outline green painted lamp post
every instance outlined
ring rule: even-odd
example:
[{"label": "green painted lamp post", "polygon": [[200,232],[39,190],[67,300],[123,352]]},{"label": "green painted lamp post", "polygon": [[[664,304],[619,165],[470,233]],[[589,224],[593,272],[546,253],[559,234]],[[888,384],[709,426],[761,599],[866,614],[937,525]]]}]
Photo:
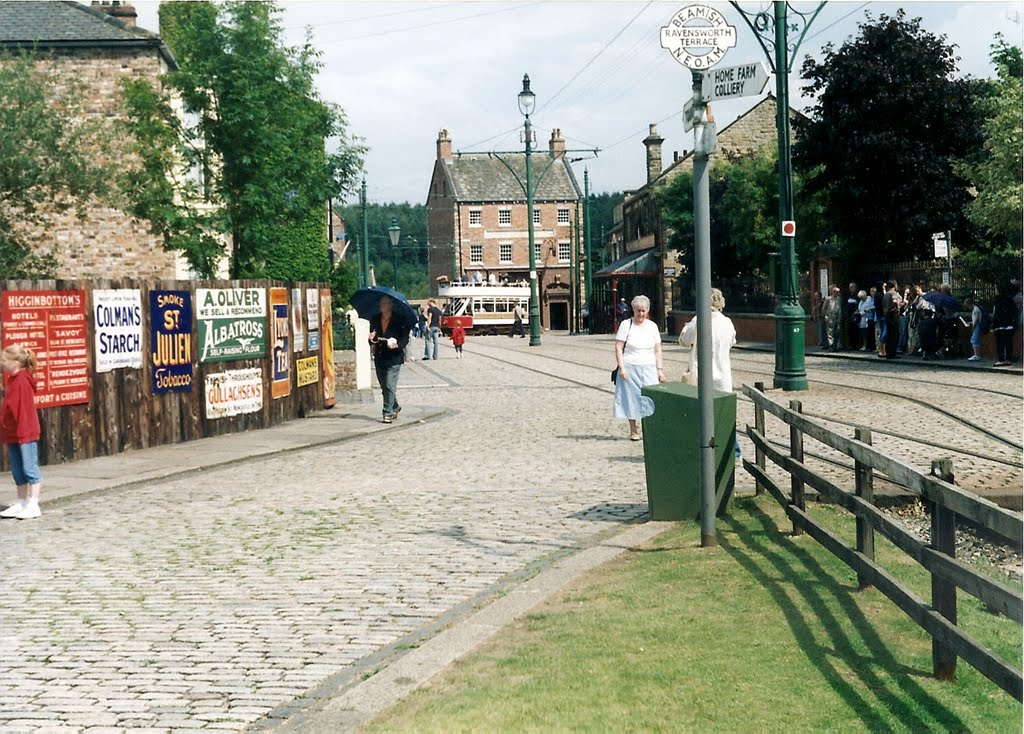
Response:
[{"label": "green painted lamp post", "polygon": [[401,229],[397,222],[397,218],[393,217],[387,230],[390,239],[393,261],[393,288],[398,291],[398,282],[397,278],[398,272],[397,252],[401,233]]},{"label": "green painted lamp post", "polygon": [[531,158],[532,148],[530,115],[535,107],[535,95],[530,89],[530,81],[528,75],[524,74],[522,91],[518,94],[518,102],[520,110],[524,116],[526,185],[527,213],[531,295],[529,316],[530,322],[530,346],[537,346],[541,345],[539,314],[539,295],[534,234],[532,165]]},{"label": "green painted lamp post", "polygon": [[[805,314],[798,300],[797,272],[790,143],[788,76],[791,70],[790,50],[794,56],[812,22],[825,4],[821,2],[812,12],[805,13],[792,9],[785,0],[775,0],[772,12],[747,13],[734,1],[730,3],[742,16],[757,38],[776,77],[777,124],[779,187],[780,250],[781,272],[779,276],[778,303],[775,311],[776,339],[774,386],[789,391],[807,389],[804,335]],[[791,29],[801,31],[796,43],[789,48],[788,33]],[[791,24],[786,14],[790,9],[796,17]]]},{"label": "green painted lamp post", "polygon": [[365,175],[362,181],[360,201],[361,205],[362,227],[363,231],[362,244],[360,255],[360,285],[367,288],[370,284],[369,265],[368,259],[369,257],[369,243],[367,217],[366,214],[367,210],[366,193],[367,189]]}]

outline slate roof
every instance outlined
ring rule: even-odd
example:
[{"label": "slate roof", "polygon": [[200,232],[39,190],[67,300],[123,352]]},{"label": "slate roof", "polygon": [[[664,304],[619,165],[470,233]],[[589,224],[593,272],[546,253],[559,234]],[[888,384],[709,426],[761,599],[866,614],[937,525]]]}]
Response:
[{"label": "slate roof", "polygon": [[0,48],[37,48],[43,50],[62,48],[130,48],[151,47],[160,52],[173,70],[177,65],[169,49],[155,33],[139,28],[130,27],[110,15],[82,4],[63,0],[59,2],[31,0],[0,0]]},{"label": "slate roof", "polygon": [[[484,153],[456,153],[451,162],[444,162],[444,169],[458,201],[469,202],[525,201],[526,196],[521,181],[525,184],[525,154],[501,154],[501,159],[508,163],[519,179],[515,177],[496,155]],[[566,159],[553,160],[545,151],[531,155],[532,172],[535,188],[534,201],[575,201],[582,197],[579,186]]]}]

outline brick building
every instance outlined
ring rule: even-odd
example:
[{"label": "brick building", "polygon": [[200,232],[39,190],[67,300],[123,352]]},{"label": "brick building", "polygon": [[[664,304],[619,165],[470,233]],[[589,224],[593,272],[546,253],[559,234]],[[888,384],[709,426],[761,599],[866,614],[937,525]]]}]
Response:
[{"label": "brick building", "polygon": [[[38,64],[61,86],[62,79],[83,87],[82,106],[88,116],[99,121],[116,141],[119,135],[114,125],[122,116],[119,80],[126,78],[145,78],[158,88],[160,75],[177,68],[174,58],[159,36],[135,26],[136,15],[134,7],[116,2],[87,6],[73,2],[0,1],[0,51],[15,53],[34,49]],[[187,263],[162,248],[159,238],[148,233],[147,225],[116,209],[93,200],[81,221],[73,211],[52,214],[43,230],[27,232],[42,249],[53,249],[58,261],[58,277],[68,279],[98,277],[171,278],[189,276]]]},{"label": "brick building", "polygon": [[[476,272],[484,280],[529,281],[528,223],[525,191],[525,154],[508,154],[454,153],[448,131],[442,128],[436,141],[437,153],[427,199],[428,233],[428,271],[435,295],[438,277],[456,278]],[[576,306],[569,303],[577,297],[570,287],[571,267],[578,266],[575,225],[582,196],[580,188],[565,155],[565,140],[557,128],[551,134],[547,153],[540,149],[532,155],[534,194],[534,235],[541,325],[550,329],[568,329]]]},{"label": "brick building", "polygon": [[[621,215],[621,232],[617,233],[617,241],[602,243],[616,260],[595,274],[595,296],[606,318],[612,305],[620,298],[630,299],[637,294],[648,295],[652,301],[651,316],[663,329],[668,326],[666,316],[672,309],[672,285],[679,272],[676,249],[667,249],[668,234],[662,221],[661,212],[654,195],[657,189],[671,182],[680,172],[693,170],[692,151],[683,156],[675,155],[672,164],[663,171],[662,144],[665,140],[657,132],[656,125],[650,124],[648,136],[642,141],[646,151],[646,183],[634,191],[625,192]],[[711,160],[713,165],[715,158],[749,155],[766,147],[775,147],[777,143],[775,96],[770,94],[717,133],[718,150]],[[612,320],[605,318],[607,328],[611,328]],[[800,113],[790,109],[791,118]]]}]

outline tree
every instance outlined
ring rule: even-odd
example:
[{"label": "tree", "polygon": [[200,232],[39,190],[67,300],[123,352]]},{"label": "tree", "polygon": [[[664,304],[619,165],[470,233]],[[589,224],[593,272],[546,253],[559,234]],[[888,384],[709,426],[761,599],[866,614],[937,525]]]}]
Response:
[{"label": "tree", "polygon": [[75,209],[82,216],[88,203],[107,194],[108,167],[102,163],[107,157],[105,141],[98,125],[88,120],[81,107],[79,89],[73,85],[57,85],[52,77],[44,71],[33,54],[16,56],[0,55],[0,278],[45,278],[54,276],[58,264],[53,253],[43,249],[42,233],[51,214]]},{"label": "tree", "polygon": [[977,230],[963,215],[968,198],[968,183],[953,165],[979,142],[978,127],[970,113],[971,87],[967,81],[954,78],[957,58],[945,40],[922,29],[920,19],[908,20],[902,10],[893,17],[881,15],[876,23],[869,12],[858,36],[837,49],[830,44],[823,49],[824,61],[806,58],[801,74],[810,81],[803,89],[816,100],[808,120],[795,120],[794,165],[806,174],[811,188],[824,193],[827,218],[849,258],[865,257],[875,261],[910,259],[915,256],[932,257],[931,233],[952,229],[954,241],[967,250],[977,245]]},{"label": "tree", "polygon": [[[352,187],[365,148],[349,140],[343,110],[320,100],[312,83],[320,67],[318,55],[308,42],[300,49],[283,46],[279,7],[264,2],[164,3],[160,9],[161,30],[180,67],[165,77],[165,83],[181,97],[190,126],[168,119],[169,101],[142,107],[131,119],[132,133],[141,141],[159,144],[151,154],[140,153],[151,167],[146,181],[129,188],[138,213],[165,235],[166,246],[185,250],[189,261],[205,270],[214,254],[210,238],[199,236],[218,223],[232,236],[233,252],[230,271],[233,278],[326,279],[330,273],[325,230],[326,202]],[[214,213],[200,215],[201,207],[187,207],[188,196],[196,196],[173,168],[201,164],[207,205]],[[162,120],[165,129],[146,131],[156,118]],[[329,140],[337,144],[335,154],[325,150]]]},{"label": "tree", "polygon": [[996,250],[1009,249],[1019,254],[1024,240],[1024,191],[1022,180],[1024,133],[1021,111],[1024,106],[1022,95],[1022,49],[1009,45],[1000,34],[992,47],[991,57],[997,68],[997,79],[988,83],[988,93],[977,95],[973,119],[981,121],[983,143],[978,155],[971,155],[956,169],[971,182],[978,194],[967,206],[967,216],[988,234],[990,248]]},{"label": "tree", "polygon": [[[779,249],[777,154],[773,147],[749,156],[714,159],[709,174],[712,273],[717,279],[747,275],[763,275],[768,272],[769,254]],[[668,247],[679,251],[679,262],[690,269],[694,261],[693,179],[691,171],[681,173],[656,194],[664,222],[671,232]],[[802,176],[793,173],[795,218],[801,224],[796,241],[798,262],[807,262],[816,247],[824,238],[820,197],[806,194]]]},{"label": "tree", "polygon": [[[368,203],[366,209],[366,230],[369,240],[369,262],[373,265],[377,284],[390,286],[397,283],[397,289],[410,298],[426,298],[430,292],[427,273],[428,248],[451,248],[451,242],[430,242],[428,237],[426,207],[422,204],[396,203]],[[362,210],[360,205],[353,204],[339,208],[339,214],[345,219],[347,235],[352,242],[363,239]],[[401,229],[401,240],[397,249],[392,251],[388,231],[393,219]],[[354,262],[359,261],[354,247],[350,246],[347,257]],[[394,270],[397,262],[397,278]]]}]

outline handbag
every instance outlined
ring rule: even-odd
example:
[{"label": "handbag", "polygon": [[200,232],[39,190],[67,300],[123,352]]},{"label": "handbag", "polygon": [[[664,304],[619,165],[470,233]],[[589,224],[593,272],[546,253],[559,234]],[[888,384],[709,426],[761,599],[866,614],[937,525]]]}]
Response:
[{"label": "handbag", "polygon": [[[617,381],[619,369],[617,365],[616,368],[611,371],[611,383],[615,384]],[[628,327],[627,332],[626,341],[628,341],[628,335],[631,330],[632,322],[630,322],[630,326]],[[625,341],[624,343],[623,351],[625,348]]]}]

